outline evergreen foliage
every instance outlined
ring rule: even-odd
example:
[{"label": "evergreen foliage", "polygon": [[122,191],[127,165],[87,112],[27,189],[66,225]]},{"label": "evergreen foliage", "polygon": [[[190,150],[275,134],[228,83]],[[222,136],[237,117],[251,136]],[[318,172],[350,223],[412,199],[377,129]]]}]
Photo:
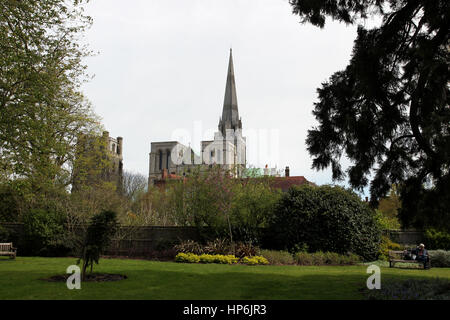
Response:
[{"label": "evergreen foliage", "polygon": [[370,261],[375,260],[378,254],[381,232],[375,216],[375,212],[354,193],[340,187],[324,186],[318,187],[303,186],[290,188],[288,193],[284,194],[275,209],[274,216],[271,222],[270,228],[279,249],[285,249],[291,252],[295,252],[306,244],[309,252],[322,251],[328,251],[343,254],[350,252],[358,255]]},{"label": "evergreen foliage", "polygon": [[[346,68],[333,74],[318,90],[318,99],[313,112],[319,124],[308,131],[307,144],[309,152],[314,157],[312,166],[318,170],[331,167],[334,179],[343,179],[347,173],[351,187],[361,189],[368,185],[372,173],[374,178],[370,182],[371,203],[375,206],[378,200],[386,195],[393,183],[401,188],[402,207],[399,216],[404,227],[413,226],[419,228],[434,226],[449,230],[450,226],[449,208],[450,204],[450,152],[449,65],[448,41],[450,22],[450,2],[443,0],[418,0],[404,1],[382,0],[355,0],[351,1],[329,0],[291,0],[293,13],[299,15],[303,21],[321,27],[325,25],[326,17],[349,24],[359,24],[350,62]],[[361,22],[374,15],[382,18],[381,25],[368,30]],[[345,173],[339,161],[343,154],[353,162]]]}]

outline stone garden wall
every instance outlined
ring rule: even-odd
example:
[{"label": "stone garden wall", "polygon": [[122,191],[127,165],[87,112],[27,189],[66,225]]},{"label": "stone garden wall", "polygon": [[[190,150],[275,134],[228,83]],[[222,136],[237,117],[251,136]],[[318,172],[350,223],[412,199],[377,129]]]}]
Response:
[{"label": "stone garden wall", "polygon": [[[190,240],[198,241],[200,236],[196,228],[192,227],[174,227],[152,226],[141,226],[137,227],[121,227],[119,232],[106,253],[107,255],[126,256],[154,256],[155,252],[169,250],[177,243],[181,241]],[[387,230],[383,233],[389,236],[392,241],[405,245],[416,245],[423,241],[423,232],[419,231],[409,231]],[[11,240],[14,244],[18,245],[23,229],[23,225],[18,223],[0,223],[4,227],[8,229],[10,233]],[[18,249],[18,255],[20,255],[20,246]],[[82,232],[81,226],[78,232]]]}]

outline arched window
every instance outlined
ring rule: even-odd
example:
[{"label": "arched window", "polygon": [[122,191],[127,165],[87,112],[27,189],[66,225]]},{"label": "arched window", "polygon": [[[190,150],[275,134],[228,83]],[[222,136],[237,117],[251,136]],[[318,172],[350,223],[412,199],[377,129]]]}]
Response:
[{"label": "arched window", "polygon": [[169,163],[170,157],[170,152],[171,154],[170,150],[166,150],[167,154],[166,161],[166,168],[169,169],[169,165],[170,161]]},{"label": "arched window", "polygon": [[162,152],[163,151],[159,150],[159,170],[162,170]]}]

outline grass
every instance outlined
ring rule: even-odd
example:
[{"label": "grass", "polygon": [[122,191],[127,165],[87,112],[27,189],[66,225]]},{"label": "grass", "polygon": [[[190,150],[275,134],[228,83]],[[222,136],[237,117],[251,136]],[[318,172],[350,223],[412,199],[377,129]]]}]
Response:
[{"label": "grass", "polygon": [[[128,275],[128,279],[115,282],[93,283],[82,283],[82,290],[68,290],[65,283],[47,282],[39,279],[47,278],[53,275],[64,274],[67,267],[76,263],[76,258],[57,258],[17,257],[15,261],[5,257],[0,257],[0,300],[7,299],[173,299],[219,299],[359,299],[364,299],[360,289],[365,288],[367,279],[366,266],[262,266],[203,264],[191,264],[124,259],[101,259],[99,265],[94,266],[94,272],[117,273]],[[390,268],[382,267],[381,282],[391,279],[430,278],[437,277],[450,279],[450,268],[433,268],[429,270]]]}]

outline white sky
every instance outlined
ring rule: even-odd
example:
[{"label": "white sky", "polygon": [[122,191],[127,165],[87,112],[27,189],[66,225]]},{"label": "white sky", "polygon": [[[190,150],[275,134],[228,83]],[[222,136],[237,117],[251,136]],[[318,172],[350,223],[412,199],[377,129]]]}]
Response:
[{"label": "white sky", "polygon": [[[266,164],[283,168],[288,165],[292,175],[301,175],[318,184],[331,183],[331,170],[317,172],[311,169],[312,160],[305,147],[306,132],[316,123],[311,111],[317,98],[316,89],[335,72],[344,68],[348,63],[356,33],[356,27],[329,21],[324,29],[301,23],[299,17],[292,15],[288,0],[120,0],[93,0],[86,7],[86,13],[92,16],[94,23],[86,38],[92,49],[100,54],[87,60],[88,72],[96,77],[82,88],[111,136],[124,138],[124,169],[148,175],[150,142],[172,140],[174,132],[185,131],[189,133],[187,140],[196,151],[201,140],[211,140],[222,112],[229,52],[232,46],[239,112],[245,129],[257,134],[256,138],[247,137],[248,159],[250,165],[262,167]],[[272,143],[270,138],[264,139],[264,133],[276,132],[279,138],[278,146]],[[200,124],[203,138],[193,131]]]}]

